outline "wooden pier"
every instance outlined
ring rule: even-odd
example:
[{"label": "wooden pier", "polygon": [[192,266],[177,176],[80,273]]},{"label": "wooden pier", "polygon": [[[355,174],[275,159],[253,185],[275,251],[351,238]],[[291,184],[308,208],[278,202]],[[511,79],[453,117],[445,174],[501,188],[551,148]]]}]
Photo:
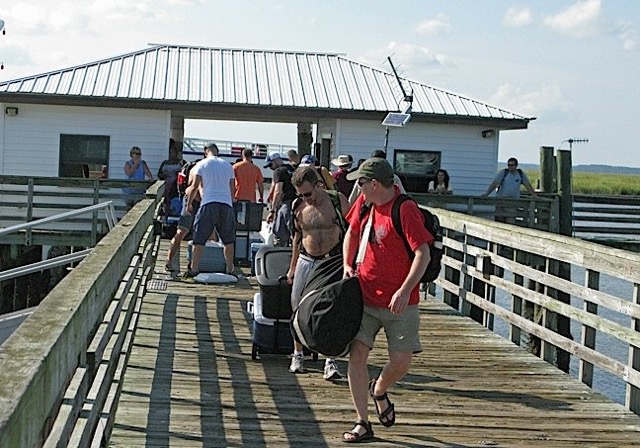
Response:
[{"label": "wooden pier", "polygon": [[[288,372],[289,358],[284,355],[265,355],[257,361],[251,361],[251,319],[245,308],[258,286],[252,279],[243,279],[235,286],[207,285],[181,281],[167,281],[159,259],[149,289],[143,297],[108,446],[115,447],[275,447],[290,446],[319,447],[342,446],[341,435],[355,418],[346,378],[332,383],[322,380],[322,359],[315,363],[307,359],[307,374],[295,375]],[[554,447],[635,447],[640,439],[640,417],[475,322],[432,298],[421,303],[421,340],[425,351],[416,356],[410,374],[389,393],[397,411],[397,425],[387,429],[378,424],[372,402],[369,416],[374,423],[375,439],[370,446],[435,447],[533,446]],[[370,361],[370,375],[375,375],[385,363],[385,340],[380,335]],[[345,374],[348,362],[341,358],[338,365]]]}]

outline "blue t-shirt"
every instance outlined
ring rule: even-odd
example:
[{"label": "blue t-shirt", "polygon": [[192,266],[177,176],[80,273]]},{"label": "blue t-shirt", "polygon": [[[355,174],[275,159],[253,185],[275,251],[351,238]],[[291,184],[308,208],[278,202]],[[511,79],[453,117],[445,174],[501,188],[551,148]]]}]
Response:
[{"label": "blue t-shirt", "polygon": [[529,181],[525,173],[518,170],[511,172],[507,171],[506,176],[504,170],[500,170],[494,179],[494,181],[500,184],[496,195],[497,197],[512,198],[519,198],[522,184]]}]

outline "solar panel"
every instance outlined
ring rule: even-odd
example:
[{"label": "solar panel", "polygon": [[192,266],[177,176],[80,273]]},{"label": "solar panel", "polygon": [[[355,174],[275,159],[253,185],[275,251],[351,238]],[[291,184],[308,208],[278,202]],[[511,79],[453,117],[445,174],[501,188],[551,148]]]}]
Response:
[{"label": "solar panel", "polygon": [[387,126],[401,127],[405,125],[409,120],[412,116],[410,114],[402,113],[396,113],[390,112],[385,118],[382,123],[382,125]]}]

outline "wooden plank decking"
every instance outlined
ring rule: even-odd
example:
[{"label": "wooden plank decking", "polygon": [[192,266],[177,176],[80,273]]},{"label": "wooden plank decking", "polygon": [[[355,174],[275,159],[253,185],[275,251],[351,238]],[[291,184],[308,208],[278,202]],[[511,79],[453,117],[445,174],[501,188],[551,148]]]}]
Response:
[{"label": "wooden plank decking", "polygon": [[[113,447],[319,447],[342,446],[341,435],[355,418],[346,379],[332,383],[322,380],[322,362],[307,361],[308,374],[294,375],[287,371],[289,360],[286,355],[264,355],[259,361],[251,361],[251,319],[244,309],[258,287],[245,279],[235,286],[203,285],[170,280],[164,291],[150,290],[144,297],[109,445]],[[632,447],[640,444],[640,418],[561,372],[436,301],[422,301],[422,340],[424,352],[416,356],[410,374],[389,393],[397,412],[397,424],[386,429],[377,423],[372,402],[369,407],[376,437],[368,446],[433,447]],[[384,340],[380,336],[370,359],[370,374],[375,375],[384,364]],[[338,360],[342,372],[346,374],[347,360]],[[156,278],[164,278],[159,259]]]}]

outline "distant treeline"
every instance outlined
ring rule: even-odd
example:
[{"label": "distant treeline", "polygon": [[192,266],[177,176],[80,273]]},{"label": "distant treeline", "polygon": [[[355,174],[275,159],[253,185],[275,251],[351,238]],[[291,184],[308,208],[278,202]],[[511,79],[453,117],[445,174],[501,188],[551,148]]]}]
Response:
[{"label": "distant treeline", "polygon": [[[593,165],[577,165],[573,166],[574,173],[582,172],[583,173],[592,173],[615,174],[640,175],[640,168],[621,166],[600,165],[597,164]],[[531,171],[539,171],[539,165],[535,164],[520,163],[519,167],[524,170]],[[498,164],[499,167],[506,166],[506,162]]]}]

